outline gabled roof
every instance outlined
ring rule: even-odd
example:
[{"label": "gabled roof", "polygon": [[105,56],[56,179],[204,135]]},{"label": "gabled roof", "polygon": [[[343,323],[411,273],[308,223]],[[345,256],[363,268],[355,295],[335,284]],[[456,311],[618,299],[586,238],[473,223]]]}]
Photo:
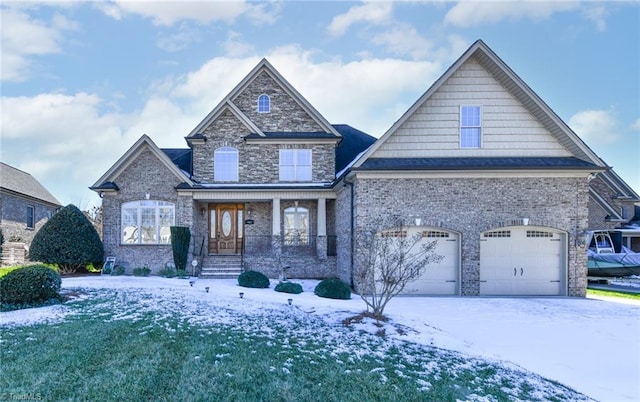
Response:
[{"label": "gabled roof", "polygon": [[634,202],[640,201],[640,196],[621,178],[617,175],[613,169],[607,169],[609,170],[600,173],[599,176],[615,193],[615,198],[619,199],[623,199],[627,201]]},{"label": "gabled roof", "polygon": [[224,108],[229,108],[234,109],[236,116],[240,113],[244,118],[239,118],[245,125],[252,126],[251,132],[262,136],[265,135],[236,107],[232,100],[258,77],[261,72],[265,72],[281,86],[290,97],[300,105],[319,126],[335,136],[340,138],[340,135],[322,115],[266,60],[262,59],[240,83],[199,123],[190,133],[186,138],[189,139],[199,134],[220,115]]},{"label": "gabled roof", "polygon": [[57,206],[61,206],[61,203],[36,179],[30,174],[4,163],[0,162],[0,188],[16,194],[24,196],[39,201]]},{"label": "gabled roof", "polygon": [[346,167],[361,153],[373,144],[376,140],[376,138],[350,126],[345,124],[334,124],[334,128],[341,134],[343,138],[336,149],[335,161],[336,173],[341,171]]},{"label": "gabled roof", "polygon": [[145,133],[136,142],[127,152],[119,158],[116,162],[90,189],[97,191],[117,190],[116,179],[136,158],[143,150],[148,149],[166,166],[168,170],[176,176],[181,182],[185,182],[189,184],[194,184],[188,176],[188,172],[180,169],[172,160],[167,153],[163,152]]},{"label": "gabled roof", "polygon": [[482,40],[478,40],[439,78],[435,82],[387,131],[354,165],[354,168],[358,168],[395,132],[459,69],[466,61],[473,57],[507,90],[570,152],[576,157],[601,168],[606,167],[603,161],[566,125],[544,101],[493,52]]},{"label": "gabled roof", "polygon": [[594,200],[608,215],[606,221],[611,222],[624,222],[626,221],[611,205],[599,194],[592,188],[589,188],[589,194],[590,198]]}]

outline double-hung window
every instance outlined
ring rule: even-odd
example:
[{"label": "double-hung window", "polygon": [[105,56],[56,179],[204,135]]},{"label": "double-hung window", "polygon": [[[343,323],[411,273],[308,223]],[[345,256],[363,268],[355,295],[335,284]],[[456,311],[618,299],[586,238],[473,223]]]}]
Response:
[{"label": "double-hung window", "polygon": [[26,227],[29,229],[34,229],[35,227],[35,207],[31,205],[27,205],[26,208]]},{"label": "double-hung window", "polygon": [[295,181],[304,182],[312,180],[312,154],[311,149],[281,149],[279,157],[279,181]]},{"label": "double-hung window", "polygon": [[122,244],[170,244],[170,227],[175,224],[175,205],[169,202],[150,200],[143,200],[124,203],[121,209],[121,217],[122,239]]},{"label": "double-hung window", "polygon": [[222,147],[214,150],[214,180],[218,182],[221,181],[238,181],[238,152],[236,148],[230,147]]},{"label": "double-hung window", "polygon": [[482,110],[480,106],[460,106],[460,148],[481,148],[481,134],[482,114]]},{"label": "double-hung window", "polygon": [[309,211],[307,208],[295,206],[284,209],[284,245],[290,246],[309,245]]}]

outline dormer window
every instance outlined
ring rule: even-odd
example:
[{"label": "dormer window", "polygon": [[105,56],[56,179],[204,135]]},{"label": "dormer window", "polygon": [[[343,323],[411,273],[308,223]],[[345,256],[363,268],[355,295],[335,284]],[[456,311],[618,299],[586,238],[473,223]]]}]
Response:
[{"label": "dormer window", "polygon": [[259,96],[258,101],[258,113],[270,113],[270,98],[267,94],[263,94]]},{"label": "dormer window", "polygon": [[460,106],[460,148],[481,148],[481,134],[482,114],[482,110],[480,106]]}]

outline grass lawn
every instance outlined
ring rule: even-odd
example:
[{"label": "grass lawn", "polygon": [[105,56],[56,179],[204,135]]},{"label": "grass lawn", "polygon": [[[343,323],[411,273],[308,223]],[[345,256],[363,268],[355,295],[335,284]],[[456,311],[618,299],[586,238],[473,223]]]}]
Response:
[{"label": "grass lawn", "polygon": [[0,388],[3,395],[27,395],[49,401],[71,400],[130,401],[262,401],[371,401],[375,400],[434,401],[476,400],[489,401],[584,400],[584,396],[564,386],[513,366],[472,358],[456,353],[363,333],[293,307],[287,310],[262,310],[249,314],[218,306],[199,303],[183,298],[138,290],[87,290],[84,296],[62,306],[47,307],[65,310],[55,321],[28,326],[0,328],[1,339]]},{"label": "grass lawn", "polygon": [[620,291],[601,290],[597,289],[587,289],[587,295],[593,295],[613,297],[640,300],[640,293],[635,293]]}]

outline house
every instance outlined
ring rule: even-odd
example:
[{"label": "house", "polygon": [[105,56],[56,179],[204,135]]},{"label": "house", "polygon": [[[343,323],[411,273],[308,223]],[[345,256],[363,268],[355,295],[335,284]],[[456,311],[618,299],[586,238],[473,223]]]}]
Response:
[{"label": "house", "polygon": [[189,149],[161,149],[145,134],[91,187],[103,197],[105,252],[132,266],[146,265],[156,271],[171,260],[169,225],[190,226],[197,274],[206,277],[236,275],[243,269],[255,269],[277,278],[285,268],[289,277],[316,278],[337,276],[353,285],[353,268],[357,261],[352,240],[355,231],[372,226],[379,216],[396,216],[407,225],[407,233],[419,235],[422,241],[437,240],[437,253],[444,257],[404,291],[410,294],[496,295],[586,295],[586,255],[583,233],[607,211],[609,224],[617,223],[616,201],[632,202],[637,196],[483,41],[477,41],[432,85],[378,141],[348,125],[332,125],[264,59],[185,137]]},{"label": "house", "polygon": [[18,243],[17,250],[6,243],[3,247],[3,264],[23,263],[25,259],[25,247],[28,248],[36,233],[61,206],[60,202],[36,179],[30,174],[4,163],[0,162],[0,226],[5,242]]},{"label": "house", "polygon": [[336,192],[334,188],[336,173],[376,139],[347,125],[332,125],[266,60],[262,60],[186,137],[188,149],[161,149],[145,134],[91,187],[103,197],[104,231],[103,236],[106,255],[116,257],[118,262],[132,266],[146,266],[156,271],[172,261],[169,227],[173,225],[189,226],[193,237],[192,253],[201,276],[215,277],[237,275],[244,268],[260,270],[273,277],[279,276],[284,267],[289,267],[289,275],[300,277],[319,277],[336,276],[336,220],[340,212],[335,209]]}]

